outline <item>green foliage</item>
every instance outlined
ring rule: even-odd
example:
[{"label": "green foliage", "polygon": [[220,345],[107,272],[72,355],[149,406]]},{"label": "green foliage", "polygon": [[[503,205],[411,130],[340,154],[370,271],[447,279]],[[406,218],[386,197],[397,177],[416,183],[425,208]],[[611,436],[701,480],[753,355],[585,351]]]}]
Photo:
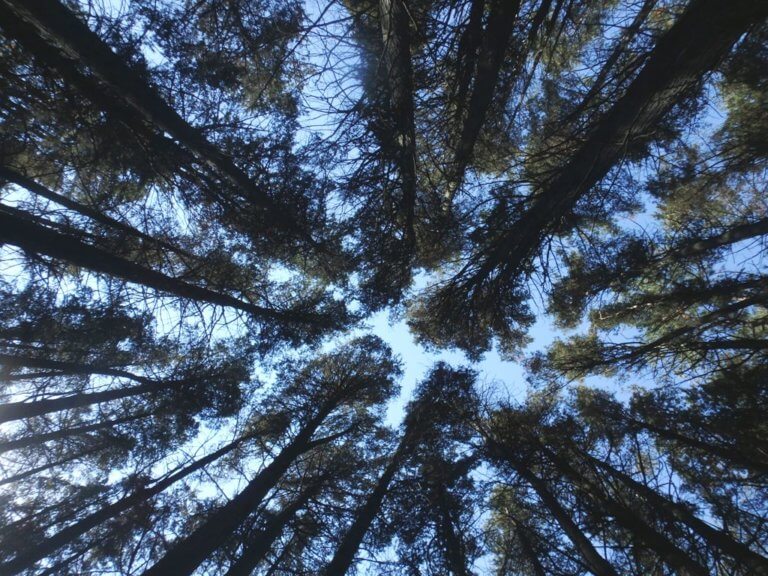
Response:
[{"label": "green foliage", "polygon": [[[321,574],[560,576],[768,574],[768,427],[768,285],[764,247],[768,230],[768,4],[755,0],[346,0],[340,3],[261,0],[129,0],[122,2],[0,0],[0,574],[282,575]],[[462,351],[469,366],[436,363],[419,383],[400,381],[409,366],[363,324],[380,310],[405,320],[416,342],[433,352]],[[525,367],[529,384],[483,381],[481,358],[491,349]],[[549,345],[532,351],[532,327],[544,318],[558,330]]]}]

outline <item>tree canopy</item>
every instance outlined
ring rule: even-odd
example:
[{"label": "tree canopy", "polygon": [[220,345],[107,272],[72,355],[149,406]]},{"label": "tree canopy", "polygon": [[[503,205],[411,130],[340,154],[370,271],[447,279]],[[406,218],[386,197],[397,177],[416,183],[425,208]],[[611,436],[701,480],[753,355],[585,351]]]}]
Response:
[{"label": "tree canopy", "polygon": [[[0,575],[195,575],[624,576],[768,575],[768,2],[758,0],[0,0]],[[437,360],[419,382],[404,381],[405,364],[370,320],[381,312],[406,325],[418,347],[464,354],[461,366]],[[524,367],[525,380],[486,381],[481,361],[490,351]],[[533,326],[551,323],[549,345],[532,347]]]}]

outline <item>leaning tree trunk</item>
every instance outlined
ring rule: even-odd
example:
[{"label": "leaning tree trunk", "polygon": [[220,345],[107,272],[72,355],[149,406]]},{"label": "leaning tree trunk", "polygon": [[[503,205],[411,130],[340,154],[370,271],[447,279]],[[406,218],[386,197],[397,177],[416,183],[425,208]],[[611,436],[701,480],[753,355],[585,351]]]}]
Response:
[{"label": "leaning tree trunk", "polygon": [[469,281],[470,285],[480,284],[498,268],[503,270],[500,278],[510,278],[528,261],[544,237],[556,231],[575,204],[620,161],[628,147],[643,140],[673,107],[693,92],[701,83],[702,77],[716,66],[743,33],[768,16],[768,3],[745,0],[726,2],[719,0],[693,0],[671,28],[660,38],[641,71],[614,106],[600,118],[598,123],[568,162],[536,193],[529,209],[502,233],[484,253],[482,263]]},{"label": "leaning tree trunk", "polygon": [[314,433],[334,407],[327,402],[317,415],[311,419],[288,446],[277,455],[272,462],[251,480],[245,489],[223,506],[211,514],[204,523],[188,536],[175,544],[160,560],[145,572],[142,576],[187,576],[193,573],[199,565],[227,540],[233,533],[256,509],[268,493],[279,481],[283,475],[299,456],[318,445],[311,440]]},{"label": "leaning tree trunk", "polygon": [[31,549],[22,551],[12,560],[0,565],[0,575],[9,576],[33,568],[34,564],[40,560],[51,555],[60,548],[75,541],[79,537],[99,525],[115,517],[136,505],[158,494],[177,482],[196,472],[230,452],[251,436],[244,436],[230,443],[216,451],[196,461],[179,471],[158,482],[152,487],[137,491],[111,504],[106,506],[38,543]]},{"label": "leaning tree trunk", "polygon": [[241,556],[229,569],[224,576],[251,576],[258,565],[269,553],[272,545],[281,535],[284,531],[286,526],[295,518],[297,513],[305,506],[307,502],[319,492],[322,486],[322,482],[318,480],[308,487],[292,502],[288,504],[276,515],[267,522],[264,528],[258,531],[250,538],[252,542],[245,547]]},{"label": "leaning tree trunk", "polygon": [[746,566],[752,574],[768,574],[768,559],[756,553],[746,545],[734,539],[725,532],[717,529],[695,516],[687,507],[680,503],[672,501],[660,495],[656,491],[644,484],[635,480],[628,475],[609,464],[581,450],[577,451],[597,467],[602,469],[642,497],[656,510],[673,521],[680,522],[697,534],[712,548],[716,548],[735,559],[737,563]]}]

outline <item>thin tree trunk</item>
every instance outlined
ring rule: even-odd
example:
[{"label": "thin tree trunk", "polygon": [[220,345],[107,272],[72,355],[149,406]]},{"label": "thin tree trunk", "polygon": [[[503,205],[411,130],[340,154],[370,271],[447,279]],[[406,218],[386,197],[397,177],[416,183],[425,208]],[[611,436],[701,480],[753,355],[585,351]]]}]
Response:
[{"label": "thin tree trunk", "polygon": [[95,375],[112,376],[127,379],[144,384],[152,384],[157,382],[149,378],[138,375],[122,369],[90,364],[85,364],[74,362],[53,360],[28,356],[0,353],[0,364],[10,368],[21,367],[50,369],[59,371],[59,375]]},{"label": "thin tree trunk", "polygon": [[528,463],[515,458],[513,454],[502,445],[491,437],[486,437],[486,448],[492,458],[503,461],[508,464],[516,471],[518,475],[530,485],[566,535],[571,541],[589,569],[596,576],[619,576],[608,561],[599,554],[590,540],[582,531],[547,486],[546,482],[534,473]]},{"label": "thin tree trunk", "polygon": [[[39,466],[0,480],[0,486],[14,484],[28,478],[70,462],[72,462],[100,451],[105,449],[106,445],[100,444],[62,459]],[[2,574],[2,565],[0,565],[0,574]]]},{"label": "thin tree trunk", "polygon": [[[444,209],[449,210],[456,190],[460,186],[467,166],[471,159],[479,135],[487,116],[505,59],[520,6],[520,0],[492,0],[488,17],[488,23],[477,59],[477,71],[458,142],[455,147],[455,153],[453,161],[453,174],[444,199]],[[518,62],[522,57],[519,50],[514,59]],[[459,102],[459,106],[464,106],[464,102]]]},{"label": "thin tree trunk", "polygon": [[24,188],[34,194],[41,196],[107,227],[112,228],[139,239],[153,246],[170,251],[190,261],[194,261],[195,257],[188,252],[161,239],[154,237],[139,230],[128,224],[111,217],[104,212],[83,204],[53,191],[9,167],[0,165],[0,178]]},{"label": "thin tree trunk", "polygon": [[520,476],[530,484],[544,505],[550,512],[568,537],[573,543],[589,568],[596,576],[619,576],[608,561],[599,554],[590,540],[575,523],[570,515],[562,506],[557,499],[549,490],[544,481],[523,465],[510,461]]},{"label": "thin tree trunk", "polygon": [[31,402],[17,402],[0,405],[0,423],[24,419],[51,413],[97,404],[149,393],[158,392],[181,386],[188,383],[184,381],[173,381],[169,382],[153,382],[137,386],[109,390],[100,392],[77,394],[55,399],[42,400]]},{"label": "thin tree trunk", "polygon": [[660,556],[681,575],[702,576],[710,576],[708,568],[700,564],[685,551],[677,547],[675,543],[659,532],[631,509],[608,494],[599,486],[579,472],[566,460],[537,440],[533,440],[540,450],[555,466],[561,474],[568,477],[580,488],[595,498],[609,515],[613,516],[618,524],[622,526],[642,541]]},{"label": "thin tree trunk", "polygon": [[416,167],[413,75],[410,49],[410,18],[403,0],[379,0],[379,17],[383,46],[383,60],[393,122],[395,126],[394,145],[397,150],[397,161],[402,183],[402,203],[404,240],[411,248],[415,240],[414,221],[416,198]]},{"label": "thin tree trunk", "polygon": [[0,207],[0,242],[15,245],[27,251],[63,260],[75,265],[97,272],[109,275],[179,297],[242,310],[260,319],[310,323],[315,319],[309,314],[294,314],[261,307],[228,295],[197,286],[145,267],[86,243],[71,235],[57,232],[42,224],[47,222],[6,206]]},{"label": "thin tree trunk", "polygon": [[402,465],[403,457],[410,446],[411,439],[406,431],[395,452],[362,507],[357,510],[353,521],[335,552],[333,557],[322,573],[325,576],[342,576],[349,571],[354,561],[355,556],[364,538],[375,518],[379,512],[392,480]]},{"label": "thin tree trunk", "polygon": [[737,447],[720,446],[705,442],[663,427],[657,426],[630,416],[626,416],[628,423],[637,428],[651,432],[667,440],[671,440],[713,455],[738,466],[764,474],[768,473],[768,463],[760,462],[746,456],[739,451]]},{"label": "thin tree trunk", "polygon": [[642,25],[647,19],[658,0],[645,0],[629,27],[625,28],[617,39],[613,50],[604,63],[586,95],[584,96],[576,109],[569,113],[564,122],[566,124],[578,119],[579,116],[590,106],[592,102],[597,96],[608,78],[608,74],[611,72],[621,56],[626,50],[628,45],[637,35]]},{"label": "thin tree trunk", "polygon": [[532,568],[535,576],[547,576],[547,575],[540,561],[531,541],[526,533],[526,527],[516,520],[513,520],[515,527],[515,533],[520,543],[521,548],[525,557]]},{"label": "thin tree trunk", "polygon": [[322,486],[322,481],[316,481],[308,487],[292,502],[288,504],[276,515],[268,521],[263,529],[256,532],[251,538],[251,543],[247,545],[239,559],[230,567],[224,576],[250,576],[259,564],[269,552],[273,543],[280,537],[286,527],[306,503],[319,492]]},{"label": "thin tree trunk", "polygon": [[144,412],[139,414],[133,415],[127,417],[104,421],[84,426],[69,428],[64,428],[51,432],[34,435],[7,441],[0,443],[0,454],[13,450],[17,450],[51,441],[63,439],[81,435],[122,424],[146,418],[154,414],[151,412]]},{"label": "thin tree trunk", "polygon": [[[196,155],[213,170],[221,174],[242,194],[267,212],[274,226],[295,233],[295,226],[291,219],[275,205],[265,190],[258,188],[248,176],[232,162],[231,158],[219,150],[197,129],[188,124],[137,72],[130,67],[105,43],[65,6],[56,0],[1,0],[15,17],[35,29],[40,37],[51,43],[85,66],[102,82],[109,87],[113,95],[120,98],[148,121],[171,135]],[[14,24],[10,24],[11,33]]]}]

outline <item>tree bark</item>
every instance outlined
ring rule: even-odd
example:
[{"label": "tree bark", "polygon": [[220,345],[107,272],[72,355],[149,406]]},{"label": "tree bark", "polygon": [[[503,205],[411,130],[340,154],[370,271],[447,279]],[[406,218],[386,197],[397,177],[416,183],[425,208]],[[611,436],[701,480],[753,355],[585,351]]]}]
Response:
[{"label": "tree bark", "polygon": [[598,485],[578,471],[566,460],[538,440],[533,440],[539,449],[555,466],[561,474],[570,478],[576,485],[599,501],[607,514],[613,516],[616,522],[642,541],[661,557],[682,576],[709,576],[710,572],[707,567],[700,564],[685,551],[677,547],[675,543],[659,532],[631,509],[608,494]]},{"label": "tree bark", "polygon": [[302,492],[294,501],[288,504],[277,514],[266,523],[265,527],[252,536],[251,543],[247,545],[239,559],[230,567],[224,576],[250,576],[259,564],[266,556],[270,550],[273,543],[280,537],[288,523],[295,517],[299,510],[305,506],[308,501],[318,493],[322,486],[322,482],[317,481],[305,488]]},{"label": "tree bark", "polygon": [[283,475],[298,457],[315,445],[311,441],[312,436],[334,407],[326,404],[316,416],[310,420],[289,445],[280,452],[271,463],[252,479],[243,491],[210,515],[206,521],[188,536],[175,544],[169,552],[143,574],[143,576],[186,576],[193,573],[196,568],[232,535],[232,534],[256,509],[270,490],[277,484]]},{"label": "tree bark", "polygon": [[671,519],[682,523],[699,535],[713,548],[718,548],[724,553],[732,557],[739,563],[747,567],[751,574],[768,574],[768,559],[751,550],[748,546],[734,539],[726,533],[711,526],[694,515],[683,505],[662,496],[644,484],[635,480],[628,475],[620,471],[607,462],[601,460],[579,449],[578,453],[589,460],[592,464],[604,470],[610,475],[617,479],[646,500],[655,510]]},{"label": "tree bark", "polygon": [[379,512],[392,480],[402,465],[402,460],[410,444],[409,434],[406,433],[401,440],[395,452],[362,507],[357,510],[354,520],[345,534],[332,559],[322,572],[323,576],[342,576],[349,571],[354,561],[355,556],[364,538],[375,518]]},{"label": "tree bark", "polygon": [[414,221],[416,198],[416,167],[413,74],[411,60],[410,17],[404,4],[405,0],[379,0],[379,18],[383,44],[383,61],[392,117],[395,128],[394,143],[402,185],[402,204],[404,240],[411,248],[415,240]]},{"label": "tree bark", "polygon": [[614,106],[603,116],[574,155],[532,198],[530,208],[491,243],[477,269],[469,280],[468,285],[480,285],[498,268],[503,269],[498,278],[502,282],[516,274],[532,256],[544,238],[560,229],[562,222],[577,202],[619,162],[627,148],[644,139],[675,104],[681,101],[699,85],[703,76],[715,67],[742,34],[768,15],[768,3],[739,0],[725,3],[719,0],[693,0],[671,28],[660,38],[643,68]]},{"label": "tree bark", "polygon": [[194,285],[145,267],[86,243],[71,235],[57,232],[45,226],[48,222],[3,205],[0,209],[0,244],[5,243],[14,245],[27,251],[63,260],[75,265],[100,273],[109,275],[179,297],[237,309],[249,313],[258,319],[312,323],[312,316],[305,314],[292,314],[258,306],[226,294],[213,291],[206,288]]},{"label": "tree bark", "polygon": [[[209,168],[222,175],[243,195],[265,211],[273,225],[292,233],[296,231],[295,222],[276,206],[265,190],[258,188],[248,176],[232,162],[231,158],[219,150],[197,129],[188,124],[140,75],[111,50],[109,46],[105,43],[65,6],[56,0],[1,0],[15,17],[35,29],[39,37],[51,43],[88,68],[102,83],[110,88],[113,95],[120,98],[148,121],[174,137],[203,161]],[[11,33],[14,23],[8,26]]]},{"label": "tree bark", "polygon": [[194,462],[188,466],[160,481],[148,488],[136,491],[111,504],[106,506],[58,532],[52,536],[36,544],[34,548],[20,552],[14,559],[0,565],[0,575],[10,576],[31,568],[40,560],[51,555],[60,548],[70,543],[90,530],[138,504],[160,493],[175,483],[196,472],[233,450],[249,437],[246,436],[239,438],[216,451]]},{"label": "tree bark", "polygon": [[99,430],[134,421],[149,417],[154,414],[151,411],[112,420],[103,421],[88,425],[70,428],[63,428],[52,432],[37,434],[0,443],[0,454],[13,450],[17,450],[51,441],[64,439],[85,434]]}]

